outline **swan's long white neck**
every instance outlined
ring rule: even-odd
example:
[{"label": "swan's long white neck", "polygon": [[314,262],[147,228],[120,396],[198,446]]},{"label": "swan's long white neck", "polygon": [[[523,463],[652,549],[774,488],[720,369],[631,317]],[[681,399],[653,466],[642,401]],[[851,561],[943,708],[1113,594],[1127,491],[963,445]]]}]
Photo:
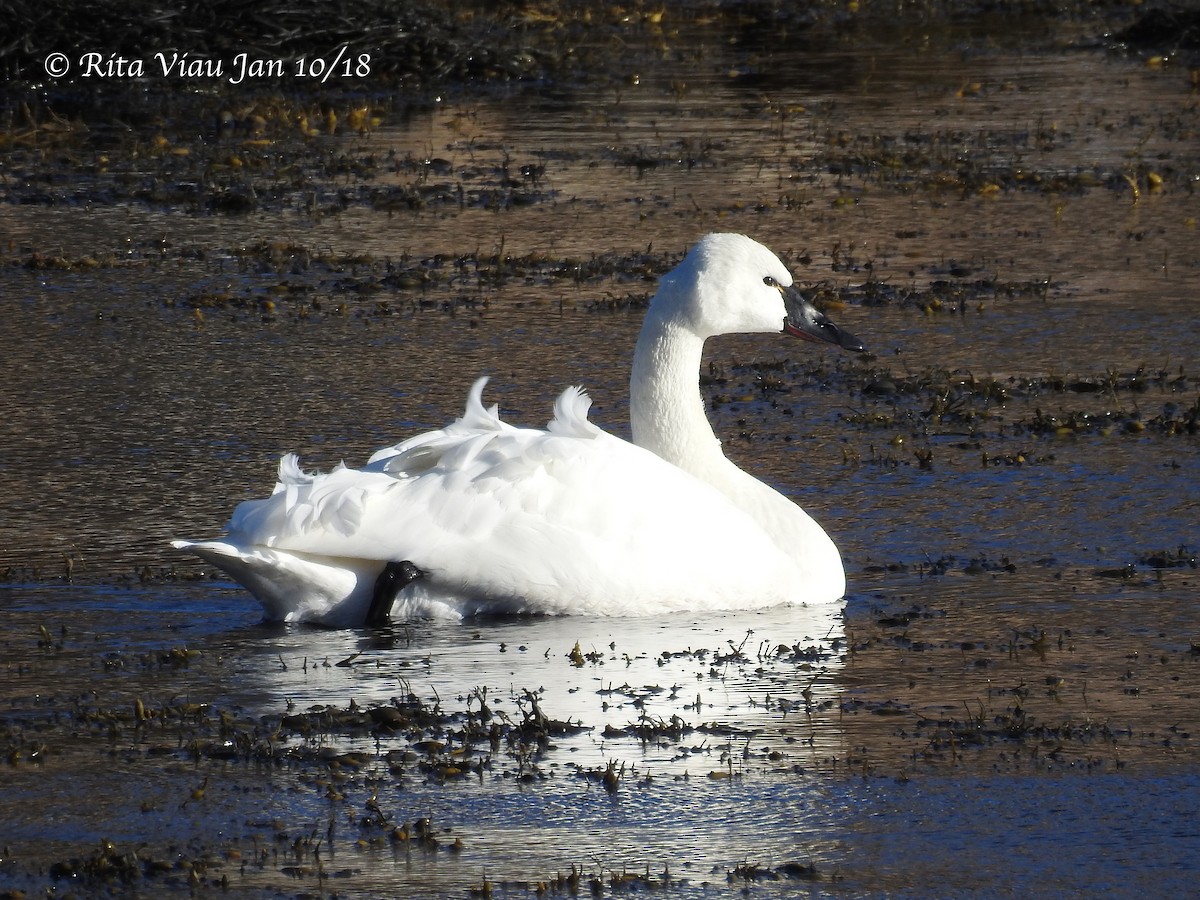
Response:
[{"label": "swan's long white neck", "polygon": [[636,346],[630,381],[630,411],[633,442],[707,481],[710,468],[730,465],[724,456],[707,418],[698,382],[704,340],[674,318],[665,316],[653,307],[648,313]]},{"label": "swan's long white neck", "polygon": [[704,339],[677,316],[663,313],[668,304],[652,304],[637,342],[631,374],[630,411],[633,442],[681,468],[722,492],[752,517],[797,567],[797,578],[808,579],[812,588],[834,598],[845,591],[845,581],[839,552],[824,531],[795,503],[733,464],[725,456],[709,422],[698,385]]}]

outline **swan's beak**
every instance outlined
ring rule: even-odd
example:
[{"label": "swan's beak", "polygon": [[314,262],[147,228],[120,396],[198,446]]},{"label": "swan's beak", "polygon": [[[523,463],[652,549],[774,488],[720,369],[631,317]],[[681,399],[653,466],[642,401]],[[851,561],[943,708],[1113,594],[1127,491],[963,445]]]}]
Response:
[{"label": "swan's beak", "polygon": [[784,299],[786,314],[782,329],[784,333],[810,341],[833,344],[849,351],[860,352],[865,351],[865,346],[859,338],[840,328],[810,303],[794,285],[781,289]]}]

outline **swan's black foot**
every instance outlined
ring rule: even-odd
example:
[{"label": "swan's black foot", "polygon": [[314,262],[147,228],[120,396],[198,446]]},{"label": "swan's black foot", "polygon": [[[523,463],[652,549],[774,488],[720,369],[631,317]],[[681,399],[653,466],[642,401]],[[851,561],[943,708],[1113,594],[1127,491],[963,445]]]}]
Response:
[{"label": "swan's black foot", "polygon": [[407,586],[423,576],[424,572],[411,562],[406,560],[397,562],[388,562],[375,582],[371,604],[364,624],[369,627],[375,627],[386,624],[390,619],[391,610],[397,596]]}]

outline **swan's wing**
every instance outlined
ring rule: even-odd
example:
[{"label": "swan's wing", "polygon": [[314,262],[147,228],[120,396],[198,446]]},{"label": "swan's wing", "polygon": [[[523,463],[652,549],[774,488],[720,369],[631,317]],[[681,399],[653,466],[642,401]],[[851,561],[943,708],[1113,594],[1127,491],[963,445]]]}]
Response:
[{"label": "swan's wing", "polygon": [[604,432],[586,420],[587,399],[573,389],[560,397],[550,430],[518,429],[469,413],[453,425],[377,454],[364,469],[339,468],[322,476],[303,473],[293,456],[283,458],[277,490],[270,498],[240,504],[230,524],[230,543],[355,561],[410,560],[426,572],[428,581],[450,594],[545,612],[633,612],[650,603],[662,608],[714,607],[779,602],[785,560],[759,527],[719,492],[652,454]]}]

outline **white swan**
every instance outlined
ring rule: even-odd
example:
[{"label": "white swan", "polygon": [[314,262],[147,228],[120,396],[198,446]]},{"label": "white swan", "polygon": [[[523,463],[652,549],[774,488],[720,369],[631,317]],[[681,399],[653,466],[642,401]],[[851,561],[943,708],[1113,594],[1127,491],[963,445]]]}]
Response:
[{"label": "white swan", "polygon": [[631,615],[681,610],[756,608],[787,602],[831,603],[846,591],[843,564],[831,539],[801,508],[727,460],[707,420],[697,382],[704,339],[724,333],[781,332],[858,351],[863,346],[803,300],[785,266],[765,247],[740,234],[709,234],[661,282],[639,335],[632,368],[630,404],[633,444],[612,436],[586,420],[590,399],[577,387],[562,392],[546,431],[511,427],[480,401],[485,377],[471,387],[463,417],[448,426],[378,451],[360,470],[341,466],[326,474],[306,474],[291,453],[283,457],[273,496],[239,504],[223,541],[173,542],[224,570],[260,599],[269,620],[308,621],[345,628],[390,613],[403,618],[509,612]]}]

